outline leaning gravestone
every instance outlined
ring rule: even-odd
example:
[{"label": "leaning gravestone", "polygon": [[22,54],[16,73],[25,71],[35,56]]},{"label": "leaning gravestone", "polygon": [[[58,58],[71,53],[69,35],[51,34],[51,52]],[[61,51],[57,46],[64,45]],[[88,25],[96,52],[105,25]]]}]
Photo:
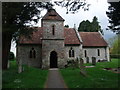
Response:
[{"label": "leaning gravestone", "polygon": [[86,62],[89,63],[89,57],[86,57]]},{"label": "leaning gravestone", "polygon": [[96,57],[92,57],[92,65],[96,65]]},{"label": "leaning gravestone", "polygon": [[86,73],[85,69],[84,68],[84,62],[82,58],[80,60],[80,72],[83,76],[87,76]]}]

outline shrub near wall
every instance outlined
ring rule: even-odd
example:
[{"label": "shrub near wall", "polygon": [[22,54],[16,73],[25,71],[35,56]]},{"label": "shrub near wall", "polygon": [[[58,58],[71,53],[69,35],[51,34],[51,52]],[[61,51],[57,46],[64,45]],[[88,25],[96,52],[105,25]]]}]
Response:
[{"label": "shrub near wall", "polygon": [[120,58],[120,54],[110,54],[110,57],[113,58]]},{"label": "shrub near wall", "polygon": [[12,61],[15,59],[15,56],[13,52],[10,52],[9,55],[9,60]]}]

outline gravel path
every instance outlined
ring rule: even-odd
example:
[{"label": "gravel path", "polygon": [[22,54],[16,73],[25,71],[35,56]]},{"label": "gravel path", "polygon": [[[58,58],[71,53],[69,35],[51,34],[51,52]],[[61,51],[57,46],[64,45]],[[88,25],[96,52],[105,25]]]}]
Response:
[{"label": "gravel path", "polygon": [[59,72],[58,68],[51,68],[53,69],[49,69],[49,72],[47,80],[45,87],[46,88],[66,88],[67,90],[67,86],[66,86],[62,77],[60,73]]}]

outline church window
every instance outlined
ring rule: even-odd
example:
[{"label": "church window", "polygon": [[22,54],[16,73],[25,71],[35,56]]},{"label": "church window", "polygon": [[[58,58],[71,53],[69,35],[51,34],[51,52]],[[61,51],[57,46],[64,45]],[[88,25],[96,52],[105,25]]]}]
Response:
[{"label": "church window", "polygon": [[87,52],[88,51],[84,50],[85,57],[87,57]]},{"label": "church window", "polygon": [[55,35],[55,25],[53,25],[52,28],[52,35]]},{"label": "church window", "polygon": [[74,56],[74,50],[71,50],[72,56],[73,58]]},{"label": "church window", "polygon": [[98,56],[100,56],[100,50],[98,48],[97,53],[98,51]]},{"label": "church window", "polygon": [[36,52],[33,47],[30,51],[30,56],[28,57],[32,58],[36,58]]},{"label": "church window", "polygon": [[69,57],[71,57],[71,50],[69,50]]},{"label": "church window", "polygon": [[71,48],[69,51],[69,57],[74,57],[74,51],[72,47]]}]

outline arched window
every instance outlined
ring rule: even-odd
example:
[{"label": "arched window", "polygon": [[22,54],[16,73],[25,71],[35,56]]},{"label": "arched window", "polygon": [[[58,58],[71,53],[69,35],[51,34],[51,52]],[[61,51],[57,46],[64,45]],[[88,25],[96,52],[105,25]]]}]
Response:
[{"label": "arched window", "polygon": [[52,35],[55,35],[55,25],[52,25]]},{"label": "arched window", "polygon": [[100,56],[100,50],[98,48],[97,53],[98,51],[98,56]]},{"label": "arched window", "polygon": [[74,51],[72,47],[71,48],[69,51],[69,57],[74,57]]},{"label": "arched window", "polygon": [[71,57],[71,50],[69,50],[69,57]]},{"label": "arched window", "polygon": [[30,53],[29,57],[32,58],[36,58],[36,52],[33,47],[30,51]]},{"label": "arched window", "polygon": [[88,51],[84,50],[85,57],[87,57],[87,52]]},{"label": "arched window", "polygon": [[73,58],[74,56],[74,50],[71,50],[72,56]]}]

